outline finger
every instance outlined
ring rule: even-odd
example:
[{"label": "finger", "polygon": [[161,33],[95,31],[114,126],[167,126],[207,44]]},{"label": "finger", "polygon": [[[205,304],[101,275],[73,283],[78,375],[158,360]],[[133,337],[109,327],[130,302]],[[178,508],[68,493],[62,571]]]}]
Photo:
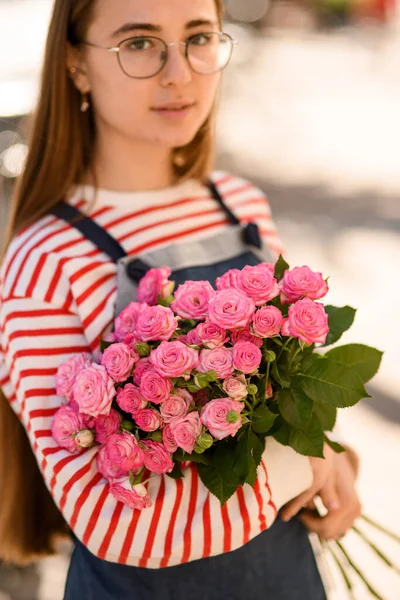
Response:
[{"label": "finger", "polygon": [[322,517],[316,515],[310,511],[303,511],[299,518],[300,520],[310,532],[316,533],[323,539],[327,540],[332,539],[344,532],[340,528],[342,519],[337,517],[335,513]]},{"label": "finger", "polygon": [[280,517],[283,521],[288,522],[292,518],[305,506],[315,497],[316,492],[313,487],[309,489],[292,500],[285,506],[280,515]]},{"label": "finger", "polygon": [[330,476],[323,488],[320,490],[319,495],[324,505],[328,511],[336,511],[340,509],[341,505],[338,492],[336,488],[334,476]]}]

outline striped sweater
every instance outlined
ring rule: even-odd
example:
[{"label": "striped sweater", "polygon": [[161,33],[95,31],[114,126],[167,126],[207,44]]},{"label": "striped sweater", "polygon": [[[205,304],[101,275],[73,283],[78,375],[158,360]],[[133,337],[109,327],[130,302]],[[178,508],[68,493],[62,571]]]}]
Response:
[{"label": "striped sweater", "polygon": [[[223,508],[201,483],[194,466],[187,467],[184,480],[175,481],[167,476],[157,476],[149,483],[149,492],[154,501],[152,507],[143,511],[133,511],[116,500],[109,492],[109,485],[96,470],[97,448],[92,448],[79,455],[71,455],[56,445],[50,430],[52,418],[64,399],[55,394],[55,375],[58,365],[76,353],[88,352],[96,356],[102,336],[112,324],[116,297],[116,265],[73,227],[53,216],[46,216],[16,236],[9,247],[0,271],[0,385],[25,428],[46,484],[64,517],[76,535],[94,555],[109,561],[151,568],[161,568],[227,552],[241,546],[272,524],[280,507],[311,484],[311,472],[308,459],[268,439],[254,489],[247,485],[239,489]],[[147,192],[117,192],[98,190],[93,204],[94,189],[80,186],[72,191],[69,202],[83,210],[120,242],[130,256],[167,245],[207,237],[230,226],[225,213],[211,196],[208,189],[196,181],[192,180],[164,190]],[[226,202],[243,224],[251,220],[258,223],[264,241],[276,258],[282,250],[267,200],[261,191],[248,182],[225,173],[216,172],[213,178]]]}]

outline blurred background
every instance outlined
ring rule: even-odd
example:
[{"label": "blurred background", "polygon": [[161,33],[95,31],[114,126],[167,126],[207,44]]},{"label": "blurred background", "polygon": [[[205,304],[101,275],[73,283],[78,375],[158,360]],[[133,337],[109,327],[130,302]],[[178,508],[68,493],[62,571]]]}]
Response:
[{"label": "blurred background", "polygon": [[[341,341],[367,343],[385,352],[380,372],[367,388],[372,397],[356,407],[341,412],[339,423],[341,435],[362,457],[359,487],[365,513],[400,534],[400,375],[399,362],[400,319],[398,315],[400,288],[400,0],[226,0],[226,30],[239,40],[231,66],[226,70],[218,133],[218,167],[252,179],[267,193],[291,266],[306,264],[330,277],[331,290],[327,302],[340,306],[349,304],[358,309],[356,321]],[[0,232],[4,229],[10,194],[24,163],[29,115],[35,104],[42,53],[53,0],[0,0]],[[67,545],[60,555],[28,569],[0,567],[0,600],[61,600],[70,550]],[[351,532],[344,541],[349,553],[385,600],[400,600],[400,577],[376,558],[373,552]],[[347,600],[346,589],[332,561],[326,557],[320,564],[329,589],[329,600]],[[366,525],[362,527],[400,567],[400,547]],[[355,598],[362,600],[372,597],[362,582],[352,576]]]}]

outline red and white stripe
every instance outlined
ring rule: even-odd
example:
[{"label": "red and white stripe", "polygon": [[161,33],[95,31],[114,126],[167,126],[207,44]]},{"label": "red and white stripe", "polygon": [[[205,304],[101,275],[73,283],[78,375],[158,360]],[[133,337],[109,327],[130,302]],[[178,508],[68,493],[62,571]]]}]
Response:
[{"label": "red and white stripe", "polygon": [[[72,355],[82,352],[94,353],[99,350],[99,340],[112,321],[116,297],[116,266],[74,228],[51,216],[47,216],[18,235],[9,248],[1,270],[0,335],[0,385],[26,429],[45,480],[59,508],[75,533],[94,554],[109,561],[155,568],[160,568],[226,552],[241,546],[272,524],[277,514],[273,487],[269,479],[268,452],[264,456],[255,487],[244,486],[222,507],[202,484],[194,467],[187,468],[184,480],[176,481],[168,477],[155,476],[148,485],[154,506],[141,512],[130,510],[108,493],[108,484],[96,470],[96,447],[76,456],[59,448],[51,435],[50,429],[53,416],[63,399],[56,395],[54,376],[58,365]],[[133,255],[162,247],[167,244],[209,236],[229,226],[226,216],[205,188],[193,183],[193,191],[185,183],[183,197],[178,186],[174,195],[152,204],[151,199],[141,206],[118,203],[118,193],[115,202],[96,204],[89,214]],[[227,203],[242,222],[253,220],[259,224],[265,242],[276,257],[282,250],[265,196],[252,185],[238,178],[219,173],[214,178]],[[76,205],[86,207],[89,203],[76,194],[70,201]]]}]

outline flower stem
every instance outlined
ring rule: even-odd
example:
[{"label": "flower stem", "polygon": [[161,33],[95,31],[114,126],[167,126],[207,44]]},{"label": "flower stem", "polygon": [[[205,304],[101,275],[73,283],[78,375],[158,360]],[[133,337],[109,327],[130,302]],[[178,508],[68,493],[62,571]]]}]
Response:
[{"label": "flower stem", "polygon": [[326,546],[338,568],[339,569],[344,580],[351,600],[356,600],[353,590],[353,585],[347,574],[345,569],[330,544],[326,544]]},{"label": "flower stem", "polygon": [[385,534],[389,537],[400,543],[400,537],[372,519],[364,514],[360,516],[363,520],[378,530]]},{"label": "flower stem", "polygon": [[340,549],[347,561],[351,567],[357,574],[363,582],[373,597],[379,600],[383,600],[385,599],[381,596],[379,594],[366,579],[365,577],[358,567],[356,566],[340,541],[336,540],[335,545]]},{"label": "flower stem", "polygon": [[396,573],[400,575],[400,569],[395,565],[391,561],[359,528],[355,526],[351,527],[367,545],[384,561],[386,565],[393,569]]}]

